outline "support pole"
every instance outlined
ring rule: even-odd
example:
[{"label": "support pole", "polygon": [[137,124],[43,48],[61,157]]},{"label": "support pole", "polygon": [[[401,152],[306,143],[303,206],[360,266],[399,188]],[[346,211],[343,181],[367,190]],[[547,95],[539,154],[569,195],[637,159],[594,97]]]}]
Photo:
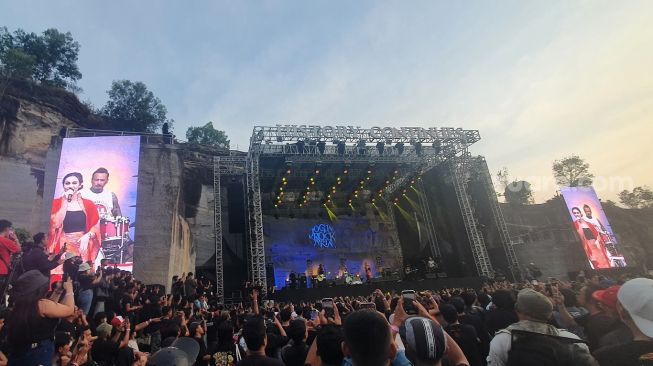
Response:
[{"label": "support pole", "polygon": [[461,156],[450,160],[451,175],[456,194],[469,240],[478,275],[487,277],[489,278],[493,276],[493,271],[487,250],[483,237],[478,229],[476,220],[473,209],[470,203],[469,195],[467,191],[468,167],[469,157],[467,153]]}]

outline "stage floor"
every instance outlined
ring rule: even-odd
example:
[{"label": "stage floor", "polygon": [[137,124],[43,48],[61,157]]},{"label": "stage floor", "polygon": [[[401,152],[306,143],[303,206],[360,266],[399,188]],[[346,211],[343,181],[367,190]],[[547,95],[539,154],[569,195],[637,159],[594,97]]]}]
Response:
[{"label": "stage floor", "polygon": [[350,296],[365,296],[369,295],[376,289],[381,289],[384,293],[393,290],[398,292],[405,290],[437,290],[445,288],[472,288],[476,289],[480,288],[482,282],[479,277],[464,277],[462,278],[450,278],[428,279],[417,281],[398,281],[396,280],[373,282],[369,284],[355,285],[339,285],[327,287],[295,289],[284,289],[273,294],[269,294],[268,298],[280,302],[286,302],[291,301],[295,303],[303,300],[312,301],[327,297]]}]

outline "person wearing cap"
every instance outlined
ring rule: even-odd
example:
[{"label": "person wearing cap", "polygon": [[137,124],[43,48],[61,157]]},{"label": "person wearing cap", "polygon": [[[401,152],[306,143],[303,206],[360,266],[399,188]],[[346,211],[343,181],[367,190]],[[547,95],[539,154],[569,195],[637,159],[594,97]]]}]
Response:
[{"label": "person wearing cap", "polygon": [[[405,348],[405,352],[399,351],[392,364],[393,366],[407,364],[423,366],[438,366],[442,364],[442,359],[446,358],[449,365],[471,365],[460,347],[454,339],[444,331],[438,320],[425,309],[423,305],[416,301],[412,301],[418,312],[417,316],[410,316],[404,311],[404,298],[399,298],[390,327],[393,337],[398,333]],[[435,302],[435,313],[440,310]],[[403,355],[407,363],[400,362]]]},{"label": "person wearing cap", "polygon": [[[91,350],[92,359],[101,364],[113,365],[115,358],[118,354],[119,350],[128,346],[131,331],[128,318],[123,321],[116,317],[113,318],[111,324],[104,322],[98,325],[96,332],[98,338],[93,343]],[[122,340],[120,337],[122,333],[123,335]]]},{"label": "person wearing cap", "polygon": [[45,251],[47,244],[47,239],[45,234],[41,232],[33,236],[34,244],[32,249],[23,255],[22,262],[23,270],[28,271],[33,269],[41,271],[46,277],[50,277],[51,270],[64,263],[64,261],[62,257],[63,251],[61,251],[53,257],[51,259]]},{"label": "person wearing cap", "polygon": [[543,294],[532,289],[527,288],[520,291],[517,296],[516,309],[519,321],[496,333],[490,344],[490,350],[487,359],[488,366],[503,366],[508,364],[508,357],[512,347],[512,331],[519,331],[533,333],[536,335],[545,335],[573,340],[577,340],[580,343],[575,343],[571,340],[574,360],[574,365],[595,365],[596,361],[592,357],[587,346],[574,334],[565,330],[559,329],[547,323],[552,315],[553,309],[553,305],[549,299]]},{"label": "person wearing cap", "polygon": [[601,338],[614,330],[618,325],[618,318],[617,313],[602,303],[592,295],[596,292],[602,290],[601,286],[591,283],[582,287],[578,296],[578,301],[581,306],[588,310],[590,315],[576,319],[577,323],[584,328],[584,333],[591,351],[597,349]]},{"label": "person wearing cap", "polygon": [[616,309],[620,318],[628,327],[632,333],[634,339],[627,343],[604,347],[595,351],[594,355],[601,366],[612,365],[628,366],[633,365],[637,366],[640,365],[640,356],[653,352],[653,280],[644,278],[636,278],[626,282],[619,288],[616,299]]},{"label": "person wearing cap", "polygon": [[179,337],[170,346],[161,349],[149,357],[147,361],[147,365],[152,366],[189,366],[194,365],[200,351],[198,343],[189,337]]},{"label": "person wearing cap", "polygon": [[100,280],[94,276],[91,265],[86,261],[79,266],[77,280],[79,284],[77,299],[77,303],[79,307],[84,313],[85,315],[89,314],[93,300],[93,288],[94,284],[99,282]]},{"label": "person wearing cap", "polygon": [[[610,332],[600,338],[597,349],[608,346],[612,346],[627,343],[633,341],[633,335],[629,327],[622,320],[617,320],[618,325]],[[604,290],[600,290],[593,293],[593,298],[598,301],[609,310],[614,313],[617,318],[619,318],[617,311],[617,295],[621,285],[613,285]]]},{"label": "person wearing cap", "polygon": [[60,318],[65,318],[74,314],[74,297],[72,281],[68,280],[60,288],[59,284],[52,297],[59,299],[59,303],[46,298],[49,288],[50,279],[37,270],[31,270],[22,274],[15,282],[10,293],[14,303],[14,307],[7,319],[8,342],[10,347],[9,358],[9,364],[22,365],[50,365],[54,354],[54,338],[55,328]]}]

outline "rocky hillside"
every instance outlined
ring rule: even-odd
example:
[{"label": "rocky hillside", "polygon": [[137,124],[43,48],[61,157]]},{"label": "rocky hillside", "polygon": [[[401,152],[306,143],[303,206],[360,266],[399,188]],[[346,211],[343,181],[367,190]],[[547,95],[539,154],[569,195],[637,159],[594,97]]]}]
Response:
[{"label": "rocky hillside", "polygon": [[5,159],[10,159],[27,163],[34,168],[40,169],[44,168],[45,156],[53,136],[59,136],[65,127],[86,128],[100,128],[104,123],[102,119],[92,113],[89,108],[82,104],[74,94],[61,89],[45,87],[24,81],[12,81],[9,85],[0,101],[0,158]]}]

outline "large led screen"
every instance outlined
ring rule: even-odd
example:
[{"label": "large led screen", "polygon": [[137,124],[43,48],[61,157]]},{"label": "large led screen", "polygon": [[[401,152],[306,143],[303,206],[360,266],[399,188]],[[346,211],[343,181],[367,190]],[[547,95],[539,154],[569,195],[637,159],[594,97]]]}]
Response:
[{"label": "large led screen", "polygon": [[625,267],[626,263],[623,254],[597,196],[593,188],[589,187],[562,187],[561,192],[565,201],[576,232],[580,238],[588,260],[593,269],[599,269],[619,267]]},{"label": "large led screen", "polygon": [[[65,251],[80,257],[84,261],[98,265],[102,259],[107,259],[112,263],[125,270],[131,270],[133,262],[137,192],[140,145],[140,136],[113,136],[109,137],[85,137],[64,139],[62,147],[51,214],[48,241],[48,251],[57,253],[65,246]],[[61,267],[54,270],[52,274],[62,274]]]}]

